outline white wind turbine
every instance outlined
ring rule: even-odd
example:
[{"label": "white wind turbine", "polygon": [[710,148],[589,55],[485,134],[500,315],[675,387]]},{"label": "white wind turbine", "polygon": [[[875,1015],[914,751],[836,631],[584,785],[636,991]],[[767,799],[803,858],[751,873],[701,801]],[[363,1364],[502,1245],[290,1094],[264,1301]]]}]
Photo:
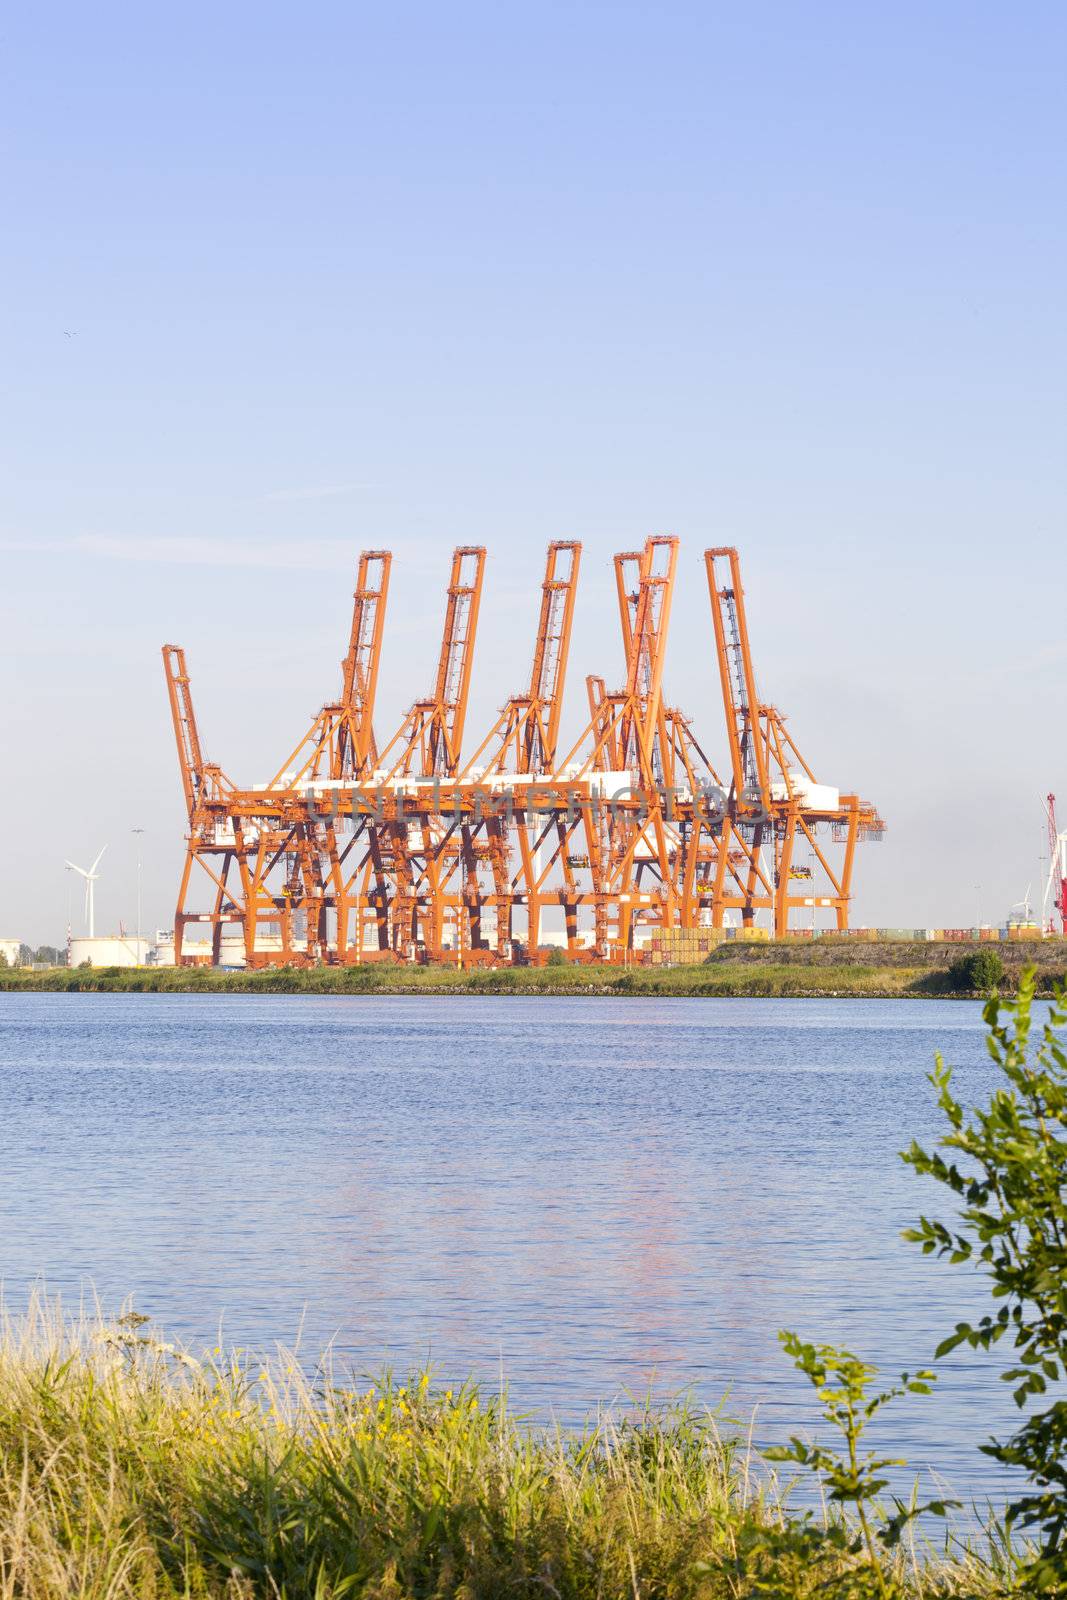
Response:
[{"label": "white wind turbine", "polygon": [[98,854],[89,869],[85,869],[68,860],[65,861],[66,867],[82,876],[85,880],[85,914],[88,931],[88,936],[91,940],[95,934],[94,915],[94,885],[100,875],[96,869],[107,847],[106,844]]}]

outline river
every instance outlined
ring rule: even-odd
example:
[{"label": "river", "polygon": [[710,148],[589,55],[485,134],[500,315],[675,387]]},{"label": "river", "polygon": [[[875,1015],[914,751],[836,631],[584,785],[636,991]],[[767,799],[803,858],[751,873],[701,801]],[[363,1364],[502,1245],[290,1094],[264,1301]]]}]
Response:
[{"label": "river", "polygon": [[[971,1275],[924,1258],[899,1235],[923,1206],[945,1211],[939,1190],[906,1170],[896,1154],[914,1136],[930,1143],[940,1126],[926,1075],[938,1046],[955,1066],[964,1099],[984,1097],[992,1081],[978,1004],[928,1001],[403,997],[270,997],[0,994],[0,1108],[6,1148],[0,1168],[0,1272],[9,1309],[40,1281],[72,1303],[92,1292],[111,1310],[129,1296],[169,1332],[194,1342],[260,1348],[297,1340],[308,1362],[332,1338],[337,1362],[362,1374],[430,1359],[447,1378],[474,1372],[495,1386],[503,1370],[518,1408],[571,1421],[627,1393],[691,1387],[698,1398],[746,1418],[758,1403],[756,1434],[763,1440],[814,1420],[808,1389],[776,1344],[780,1326],[848,1345],[893,1373],[925,1363],[959,1315],[985,1306]],[[992,1357],[963,1351],[947,1362],[935,1396],[899,1402],[880,1425],[877,1442],[936,1472],[964,1497],[999,1497],[1004,1483],[976,1443],[1016,1418]]]}]

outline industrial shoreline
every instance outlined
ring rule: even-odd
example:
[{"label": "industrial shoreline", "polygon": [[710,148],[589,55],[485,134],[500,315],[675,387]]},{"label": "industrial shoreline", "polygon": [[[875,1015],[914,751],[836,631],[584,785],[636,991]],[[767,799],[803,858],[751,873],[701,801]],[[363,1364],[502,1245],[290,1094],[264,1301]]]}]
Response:
[{"label": "industrial shoreline", "polygon": [[[354,966],[282,967],[236,970],[205,967],[0,969],[0,992],[98,992],[178,994],[469,995],[769,998],[962,998],[983,992],[952,973],[953,962],[983,946],[867,945],[859,962],[855,950],[825,942],[809,945],[787,944],[725,949],[699,965],[629,967],[589,963],[527,967],[462,969],[450,964],[414,965],[374,962]],[[1005,971],[998,988],[1012,994],[1025,965],[1036,967],[1039,994],[1051,994],[1053,984],[1067,976],[1067,942],[1056,939],[999,949]]]}]

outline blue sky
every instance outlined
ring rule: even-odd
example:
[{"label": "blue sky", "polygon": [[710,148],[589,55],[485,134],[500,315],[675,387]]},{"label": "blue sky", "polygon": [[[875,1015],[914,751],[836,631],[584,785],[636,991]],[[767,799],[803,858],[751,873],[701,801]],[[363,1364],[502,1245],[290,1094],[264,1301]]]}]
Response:
[{"label": "blue sky", "polygon": [[586,543],[568,727],[577,730],[585,671],[620,676],[609,554],[663,530],[684,541],[667,685],[716,753],[723,750],[701,550],[714,542],[742,547],[761,691],[780,706],[819,776],[876,800],[891,829],[859,862],[857,922],[952,925],[982,915],[998,921],[1039,872],[1042,794],[1057,786],[1067,805],[1063,628],[1067,230],[1064,185],[1067,10],[1054,5],[665,5],[119,6],[39,5],[8,17],[1,49],[5,229],[0,454],[5,870],[0,933],[36,941],[63,936],[68,884],[61,858],[88,859],[107,841],[97,923],[133,922],[133,826],[144,825],[146,924],[170,924],[184,821],[157,651],[166,639],[188,646],[206,748],[239,778],[265,778],[337,682],[358,549],[387,544],[397,553],[379,722],[387,730],[431,679],[450,546],[483,541],[491,551],[471,715],[473,733],[527,671],[544,543],[559,536]]}]

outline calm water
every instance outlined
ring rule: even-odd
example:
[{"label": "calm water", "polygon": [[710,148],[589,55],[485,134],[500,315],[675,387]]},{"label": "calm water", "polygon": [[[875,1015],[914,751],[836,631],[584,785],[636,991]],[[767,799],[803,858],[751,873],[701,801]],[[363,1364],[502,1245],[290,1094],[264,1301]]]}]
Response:
[{"label": "calm water", "polygon": [[[627,1390],[693,1384],[699,1397],[745,1413],[758,1402],[762,1438],[812,1420],[805,1387],[776,1346],[778,1327],[845,1342],[893,1371],[923,1363],[957,1315],[968,1276],[924,1259],[898,1236],[923,1203],[940,1207],[940,1194],[905,1170],[894,1152],[938,1131],[926,1074],[938,1045],[957,1067],[963,1097],[983,1095],[991,1079],[978,1005],[939,1002],[0,995],[0,1109],[6,1142],[0,1177],[0,1270],[10,1305],[38,1278],[70,1298],[91,1285],[110,1308],[128,1295],[174,1333],[212,1345],[221,1316],[228,1340],[256,1347],[301,1337],[309,1357],[334,1335],[341,1358],[361,1372],[431,1357],[447,1375],[507,1373],[517,1405],[573,1420]],[[954,1357],[936,1396],[889,1412],[882,1441],[968,1495],[999,1495],[1004,1484],[973,1446],[1014,1414],[988,1357]]]}]

